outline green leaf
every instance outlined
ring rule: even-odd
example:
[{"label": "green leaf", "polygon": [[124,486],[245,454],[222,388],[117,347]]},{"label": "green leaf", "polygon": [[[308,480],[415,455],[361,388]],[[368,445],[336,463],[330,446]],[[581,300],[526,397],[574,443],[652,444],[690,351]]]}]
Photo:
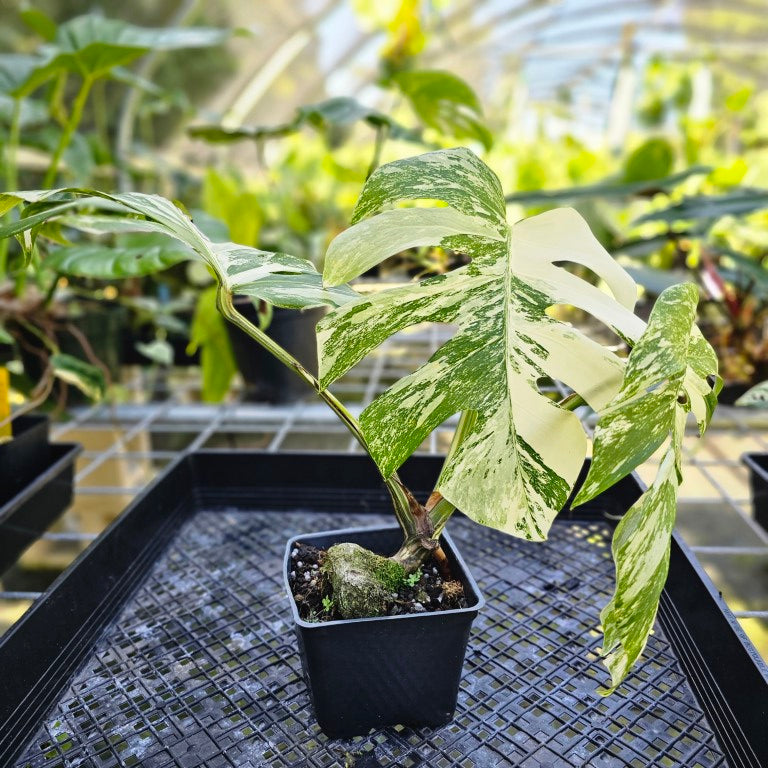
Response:
[{"label": "green leaf", "polygon": [[761,409],[768,408],[768,381],[764,381],[754,386],[736,400],[735,405],[744,407],[761,408]]},{"label": "green leaf", "polygon": [[75,210],[108,212],[111,217],[87,215],[83,217],[83,230],[91,232],[149,232],[162,234],[181,242],[200,257],[211,267],[224,289],[231,294],[239,294],[263,299],[285,308],[301,309],[327,305],[337,306],[357,298],[358,294],[347,286],[324,288],[320,275],[309,261],[286,254],[269,252],[229,242],[213,242],[173,203],[159,196],[134,193],[112,195],[92,190],[71,188],[47,191],[16,192],[0,196],[0,212],[9,210],[23,201],[30,204],[22,213],[19,220],[0,227],[0,237],[29,232],[45,222],[67,214],[66,221],[70,226],[77,227],[79,218],[67,215]]},{"label": "green leaf", "polygon": [[103,371],[99,368],[78,358],[67,354],[59,353],[51,355],[49,362],[55,376],[65,382],[76,387],[92,400],[101,400],[106,392],[106,383]]},{"label": "green leaf", "polygon": [[136,342],[135,347],[139,352],[153,362],[163,366],[173,366],[174,356],[173,348],[170,343],[162,339],[156,339],[148,343]]},{"label": "green leaf", "polygon": [[[622,386],[616,397],[600,415],[594,437],[594,455],[588,476],[574,501],[574,506],[592,499],[642,464],[670,437],[677,409],[693,410],[702,433],[706,428],[713,406],[712,389],[706,377],[717,374],[717,357],[694,324],[699,289],[692,282],[667,288],[659,297],[654,306],[647,328],[630,353]],[[685,404],[676,404],[680,397],[685,398]]]},{"label": "green leaf", "polygon": [[523,205],[536,205],[544,203],[567,202],[584,198],[603,197],[608,198],[623,197],[669,191],[683,181],[693,176],[707,174],[713,169],[708,166],[694,166],[683,171],[663,177],[628,183],[620,183],[609,180],[600,183],[573,187],[557,190],[540,190],[519,192],[507,195],[505,199],[509,203],[515,203]]},{"label": "green leaf", "polygon": [[392,80],[409,101],[414,111],[425,124],[448,136],[473,139],[481,142],[486,149],[490,149],[493,143],[493,138],[491,133],[483,122],[482,109],[476,94],[468,84],[453,74],[442,71],[421,70],[400,72],[392,76]]},{"label": "green leaf", "polygon": [[[325,274],[343,278],[369,264],[371,252],[379,258],[428,238],[434,245],[449,244],[472,257],[472,264],[445,275],[366,296],[336,309],[318,323],[321,386],[329,386],[390,335],[411,325],[428,321],[457,324],[459,330],[424,366],[395,384],[363,411],[360,422],[372,455],[385,476],[393,473],[436,427],[458,411],[476,410],[477,422],[443,470],[437,490],[474,520],[529,539],[543,539],[554,517],[567,498],[586,455],[586,439],[578,418],[539,392],[536,381],[545,376],[564,381],[598,409],[610,400],[622,384],[623,363],[614,353],[546,313],[551,304],[577,305],[630,339],[640,336],[644,324],[632,314],[637,291],[634,282],[597,242],[580,216],[571,209],[554,210],[509,227],[503,219],[503,194],[492,172],[467,150],[450,150],[384,165],[367,181],[356,210],[356,218],[407,198],[439,199],[450,204],[448,209],[398,209],[360,221],[342,236],[342,247],[331,246]],[[606,280],[613,297],[558,266],[563,260],[583,264]],[[334,253],[356,268],[334,263]],[[447,212],[444,222],[434,217],[435,210]],[[402,232],[397,229],[397,217],[403,220]]]},{"label": "green leaf", "polygon": [[603,662],[611,674],[611,686],[599,691],[604,695],[611,694],[623,680],[644,649],[655,621],[660,596],[667,578],[671,537],[674,526],[679,479],[675,464],[675,455],[682,438],[682,427],[666,453],[652,485],[626,513],[615,530],[612,543],[612,552],[616,568],[616,588],[611,600],[601,611],[601,622],[604,630]]},{"label": "green leaf", "polygon": [[650,138],[629,154],[624,163],[623,178],[624,183],[644,182],[665,177],[669,175],[674,165],[674,149],[667,139],[657,138]]},{"label": "green leaf", "polygon": [[504,235],[506,231],[506,208],[500,183],[494,173],[470,150],[461,148],[423,154],[385,165],[374,172],[368,180],[353,213],[352,222],[355,223],[368,216],[402,201],[431,199],[441,201],[463,214],[485,219],[494,225],[497,233]]},{"label": "green leaf", "polygon": [[116,67],[124,66],[152,50],[168,50],[207,47],[222,43],[231,34],[226,30],[199,28],[165,28],[155,29],[139,27],[117,19],[108,19],[93,13],[74,18],[60,25],[52,43],[43,47],[42,52],[27,75],[18,81],[12,95],[26,96],[48,80],[62,72],[67,72],[94,79],[106,76]]},{"label": "green leaf", "polygon": [[35,32],[42,38],[50,42],[55,38],[57,29],[56,22],[49,16],[41,10],[30,7],[26,7],[19,10],[19,17],[28,28]]},{"label": "green leaf", "polygon": [[40,63],[40,59],[34,55],[9,53],[11,54],[0,54],[0,93],[16,97],[18,91],[31,76]]},{"label": "green leaf", "polygon": [[0,323],[0,344],[7,345],[14,345],[14,340],[13,338],[6,330]]},{"label": "green leaf", "polygon": [[493,227],[486,222],[459,212],[451,208],[426,209],[412,208],[385,211],[370,219],[365,220],[342,233],[333,240],[326,254],[324,265],[324,281],[331,286],[347,282],[376,265],[392,254],[414,247],[434,245],[442,242],[448,237],[466,234],[501,239]]},{"label": "green leaf", "polygon": [[299,131],[303,126],[308,125],[322,132],[326,132],[333,127],[346,127],[358,122],[364,122],[375,128],[386,127],[391,138],[414,142],[422,142],[420,133],[403,126],[382,112],[372,109],[349,97],[337,97],[315,104],[302,106],[297,109],[294,119],[289,122],[270,126],[245,126],[234,128],[210,125],[193,126],[187,129],[188,135],[213,143],[228,143],[244,140],[260,141],[267,139],[281,138]]},{"label": "green leaf", "polygon": [[62,275],[84,277],[108,280],[144,276],[156,273],[195,256],[193,251],[179,243],[151,234],[142,236],[147,239],[145,245],[111,246],[91,243],[81,244],[58,248],[48,255],[43,262],[46,267]]},{"label": "green leaf", "polygon": [[627,513],[615,531],[613,545],[617,576],[615,593],[601,614],[605,634],[604,661],[612,676],[611,692],[623,679],[644,648],[653,625],[668,568],[670,537],[674,526],[677,492],[681,477],[681,449],[687,413],[693,412],[703,434],[714,407],[717,391],[706,378],[717,376],[717,358],[694,324],[699,293],[695,285],[683,284],[669,288],[662,293],[652,311],[647,328],[630,353],[621,390],[602,412],[595,431],[593,460],[583,486],[573,502],[574,506],[593,498],[632,471],[666,443],[666,449],[654,482]]},{"label": "green leaf", "polygon": [[718,196],[714,195],[701,195],[686,197],[681,201],[665,208],[647,213],[635,220],[632,224],[638,224],[651,221],[662,221],[670,223],[685,220],[713,220],[728,215],[742,215],[768,208],[768,191],[761,189],[740,188],[733,192]]},{"label": "green leaf", "polygon": [[206,402],[221,402],[228,392],[232,378],[237,371],[236,363],[232,352],[225,321],[217,310],[216,297],[217,290],[215,286],[202,292],[199,296],[190,330],[190,342],[187,352],[192,355],[199,347],[201,352],[202,386],[201,397]]}]

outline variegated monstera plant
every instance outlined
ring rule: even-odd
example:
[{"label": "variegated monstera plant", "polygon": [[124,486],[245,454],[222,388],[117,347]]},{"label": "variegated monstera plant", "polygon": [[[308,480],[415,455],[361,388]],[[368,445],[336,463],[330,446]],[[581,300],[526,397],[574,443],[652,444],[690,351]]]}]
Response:
[{"label": "variegated monstera plant", "polygon": [[[719,385],[716,357],[694,324],[698,292],[691,284],[671,287],[659,298],[647,324],[633,314],[637,291],[632,278],[604,251],[575,210],[557,209],[510,225],[499,179],[470,150],[454,148],[383,165],[368,179],[355,209],[353,226],[331,243],[322,275],[302,259],[208,239],[181,209],[161,197],[141,194],[106,194],[77,188],[0,196],[0,214],[22,203],[21,218],[0,230],[0,235],[17,235],[28,254],[51,220],[86,232],[149,231],[163,233],[184,243],[191,257],[202,258],[217,275],[220,311],[302,376],[333,409],[375,461],[392,496],[395,513],[404,531],[404,545],[393,559],[412,571],[436,545],[437,536],[456,507],[478,522],[530,540],[542,540],[572,490],[588,450],[588,439],[573,408],[586,403],[599,415],[590,472],[574,503],[590,500],[662,449],[656,479],[616,528],[613,545],[617,574],[616,592],[601,614],[605,634],[604,655],[615,688],[641,653],[653,623],[666,574],[681,468],[681,447],[687,415],[692,412],[702,433],[708,425]],[[330,385],[396,331],[426,321],[455,324],[457,332],[421,368],[397,382],[368,406],[357,421],[329,390]],[[320,373],[318,379],[234,310],[234,293],[297,309],[325,305],[332,308],[317,327]],[[469,255],[471,263],[448,274],[362,296],[347,283],[392,254],[423,245],[441,245]],[[436,427],[460,412],[459,426],[434,492],[424,506],[415,499],[396,476],[398,468]],[[555,304],[580,308],[618,335],[632,351],[626,359],[550,313]],[[564,382],[575,393],[558,403],[541,393],[536,383],[545,376]],[[564,263],[581,265],[600,279],[605,290],[563,267]]]}]

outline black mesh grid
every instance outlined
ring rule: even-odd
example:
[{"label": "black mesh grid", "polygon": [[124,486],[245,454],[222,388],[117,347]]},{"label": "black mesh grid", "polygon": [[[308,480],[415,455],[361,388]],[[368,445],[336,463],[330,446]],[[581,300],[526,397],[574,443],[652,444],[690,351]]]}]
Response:
[{"label": "black mesh grid", "polygon": [[297,532],[390,522],[390,517],[321,514],[201,511],[188,520],[63,693],[13,766],[56,768],[134,766],[164,768],[288,766],[373,768],[377,766],[482,767],[659,766],[726,766],[726,761],[661,629],[650,638],[642,664],[616,695],[603,699],[594,692],[607,676],[592,650],[599,644],[598,613],[613,589],[609,528],[601,523],[556,522],[547,544],[529,544],[462,520],[452,521],[451,532],[488,602],[473,626],[455,720],[445,727],[431,730],[389,729],[348,741],[328,741],[315,724],[302,674],[281,574],[284,542]]}]

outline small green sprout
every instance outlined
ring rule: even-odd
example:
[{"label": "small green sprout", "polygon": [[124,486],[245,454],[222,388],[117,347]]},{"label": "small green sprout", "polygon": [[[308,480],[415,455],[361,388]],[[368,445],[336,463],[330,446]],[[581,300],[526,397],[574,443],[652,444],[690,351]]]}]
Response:
[{"label": "small green sprout", "polygon": [[414,587],[418,584],[422,577],[421,567],[414,572],[408,575],[405,579],[405,583],[410,587]]},{"label": "small green sprout", "polygon": [[323,609],[327,613],[331,613],[334,603],[333,599],[329,596],[325,596],[322,600]]}]

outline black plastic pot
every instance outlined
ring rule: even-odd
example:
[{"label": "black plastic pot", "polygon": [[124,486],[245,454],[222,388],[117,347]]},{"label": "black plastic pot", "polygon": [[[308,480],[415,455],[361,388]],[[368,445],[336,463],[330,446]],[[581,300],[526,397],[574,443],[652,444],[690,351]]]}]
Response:
[{"label": "black plastic pot", "polygon": [[0,443],[0,504],[6,503],[37,476],[50,462],[49,423],[47,416],[30,414],[16,417],[12,423],[13,437],[11,441]]},{"label": "black plastic pot", "polygon": [[742,455],[742,461],[750,471],[750,485],[754,519],[768,532],[768,453],[748,453]]},{"label": "black plastic pot", "polygon": [[290,599],[302,663],[318,724],[325,734],[332,738],[345,738],[368,733],[371,729],[400,724],[415,727],[444,725],[452,719],[456,705],[459,683],[471,625],[484,603],[475,582],[449,537],[443,534],[441,544],[449,560],[453,576],[462,582],[468,602],[467,608],[430,613],[313,623],[300,618],[288,581],[293,546],[299,541],[324,549],[341,542],[355,543],[380,554],[391,555],[403,541],[398,527],[366,528],[348,529],[296,536],[288,542],[284,562],[285,585]]},{"label": "black plastic pot", "polygon": [[[310,394],[311,390],[297,375],[260,346],[244,332],[231,323],[226,324],[234,356],[245,383],[245,400],[276,403],[293,402]],[[271,322],[266,332],[268,336],[285,349],[313,374],[317,375],[318,366],[315,333],[315,326],[325,313],[322,308],[311,309],[300,312],[274,308]],[[258,316],[253,303],[248,299],[239,298],[235,302],[236,309],[253,323],[258,325]]]},{"label": "black plastic pot", "polygon": [[25,415],[13,420],[14,439],[0,445],[0,574],[70,505],[73,491],[74,463],[82,448],[75,444],[52,444],[48,442],[49,423],[47,417],[38,415]]}]

